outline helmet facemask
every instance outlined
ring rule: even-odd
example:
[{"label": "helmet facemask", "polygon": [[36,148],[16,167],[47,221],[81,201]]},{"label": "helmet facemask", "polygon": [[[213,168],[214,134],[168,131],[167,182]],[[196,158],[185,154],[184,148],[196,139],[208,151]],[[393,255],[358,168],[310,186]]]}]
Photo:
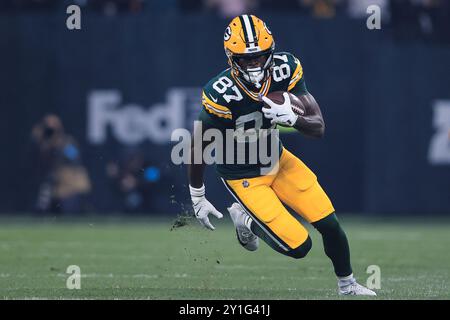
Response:
[{"label": "helmet facemask", "polygon": [[227,57],[228,55],[230,65],[237,73],[239,77],[246,84],[254,87],[259,89],[269,76],[271,71],[270,71],[273,66],[273,48],[262,52],[246,54],[232,54],[231,52],[227,52]]}]

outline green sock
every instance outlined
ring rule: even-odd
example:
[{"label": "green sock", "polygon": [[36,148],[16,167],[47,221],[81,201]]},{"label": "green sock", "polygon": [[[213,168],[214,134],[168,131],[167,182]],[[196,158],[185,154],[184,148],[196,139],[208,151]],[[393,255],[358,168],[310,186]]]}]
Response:
[{"label": "green sock", "polygon": [[352,269],[350,261],[350,251],[346,235],[340,225],[336,215],[334,213],[312,224],[321,234],[323,239],[324,250],[326,254],[331,260],[333,264],[335,273],[339,277],[345,277],[352,274]]}]

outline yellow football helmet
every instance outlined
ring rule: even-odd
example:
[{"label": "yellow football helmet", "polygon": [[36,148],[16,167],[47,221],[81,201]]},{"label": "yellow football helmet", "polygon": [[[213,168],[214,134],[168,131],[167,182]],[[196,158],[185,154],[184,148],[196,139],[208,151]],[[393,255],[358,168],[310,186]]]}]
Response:
[{"label": "yellow football helmet", "polygon": [[228,62],[236,75],[247,84],[254,87],[259,88],[269,76],[273,65],[273,54],[275,47],[274,39],[270,31],[262,20],[253,15],[241,15],[234,18],[225,30],[224,39],[224,44],[225,52],[228,58]]}]

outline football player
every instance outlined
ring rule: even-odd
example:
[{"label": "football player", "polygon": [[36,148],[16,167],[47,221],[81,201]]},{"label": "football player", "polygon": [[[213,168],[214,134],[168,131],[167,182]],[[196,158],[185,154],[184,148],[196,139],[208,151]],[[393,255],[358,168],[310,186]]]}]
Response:
[{"label": "football player", "polygon": [[[347,238],[334,212],[333,205],[319,183],[315,174],[298,158],[280,144],[279,151],[278,170],[272,174],[261,174],[262,162],[252,163],[216,163],[216,170],[226,187],[236,200],[228,209],[235,227],[238,241],[246,250],[254,251],[259,247],[259,238],[280,253],[296,259],[304,258],[311,248],[312,242],[305,227],[286,209],[285,205],[314,226],[322,236],[325,254],[331,259],[338,281],[338,293],[344,295],[377,295],[372,291],[357,283],[353,275]],[[275,43],[271,32],[265,23],[255,15],[242,15],[234,18],[225,30],[224,45],[229,67],[211,80],[204,86],[202,94],[202,109],[199,116],[202,126],[194,130],[219,129],[225,135],[225,130],[232,129],[239,133],[255,130],[271,129],[278,125],[294,128],[304,135],[321,138],[324,133],[324,121],[318,104],[306,87],[302,66],[298,58],[287,52],[275,52]],[[203,180],[204,164],[193,164],[194,154],[202,151],[206,144],[194,144],[191,149],[192,164],[188,165],[189,186],[195,214],[200,223],[208,229],[215,230],[209,219],[209,213],[221,219],[222,215],[206,198]],[[292,93],[300,99],[305,109],[303,115],[294,112],[288,93],[283,94],[284,104],[277,103],[267,98],[267,93],[282,91]],[[237,149],[237,143],[233,144],[235,160],[244,149]]]}]

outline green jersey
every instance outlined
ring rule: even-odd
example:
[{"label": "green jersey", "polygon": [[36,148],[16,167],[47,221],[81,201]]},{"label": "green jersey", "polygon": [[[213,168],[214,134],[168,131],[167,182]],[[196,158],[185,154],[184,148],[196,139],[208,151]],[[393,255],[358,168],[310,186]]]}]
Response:
[{"label": "green jersey", "polygon": [[[307,93],[302,67],[298,59],[290,53],[284,52],[274,53],[274,67],[271,75],[261,87],[259,92],[250,91],[245,86],[234,74],[230,67],[212,79],[203,87],[202,98],[202,108],[199,118],[205,128],[214,128],[220,130],[225,141],[226,131],[234,130],[236,133],[257,132],[261,129],[269,129],[274,128],[269,119],[265,118],[261,110],[264,105],[258,95],[266,95],[271,92],[278,91],[288,91],[298,95]],[[257,149],[251,148],[252,139],[243,139],[232,144],[232,148],[224,142],[224,148],[222,152],[222,161],[216,161],[216,170],[223,179],[239,179],[256,177],[261,175],[261,169],[268,166],[267,161],[262,161],[259,156],[259,150],[261,146],[257,144]],[[277,134],[269,134],[264,142],[268,157],[270,157],[273,143],[277,145],[276,151],[280,157],[282,146]],[[227,153],[232,152],[232,156],[227,158]],[[225,161],[226,158],[233,159],[233,161]]]}]

